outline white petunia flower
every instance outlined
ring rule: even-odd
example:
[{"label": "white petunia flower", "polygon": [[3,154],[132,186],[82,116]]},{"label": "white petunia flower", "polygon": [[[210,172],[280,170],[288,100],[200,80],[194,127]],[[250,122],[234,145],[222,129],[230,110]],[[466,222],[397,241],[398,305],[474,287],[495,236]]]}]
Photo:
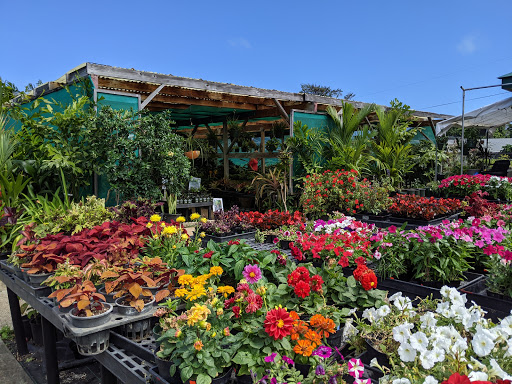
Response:
[{"label": "white petunia flower", "polygon": [[447,302],[442,302],[437,304],[436,312],[446,317],[450,314],[450,304]]},{"label": "white petunia flower", "polygon": [[420,361],[424,369],[429,370],[434,366],[435,362],[432,357],[431,354],[431,352],[424,350],[426,351],[421,352],[420,355]]},{"label": "white petunia flower", "polygon": [[400,297],[402,297],[402,292],[398,292],[394,294],[390,297],[389,296],[389,301],[392,302],[399,298]]},{"label": "white petunia flower", "polygon": [[433,376],[429,375],[430,376],[425,377],[424,382],[423,384],[438,384],[438,380],[436,380]]},{"label": "white petunia flower", "polygon": [[409,343],[403,342],[398,349],[398,351],[400,358],[403,362],[412,362],[415,360],[416,356],[416,352],[411,346]]},{"label": "white petunia flower", "polygon": [[432,328],[436,326],[437,320],[432,312],[428,312],[426,313],[420,317],[421,323],[421,328],[423,329],[428,328]]},{"label": "white petunia flower", "polygon": [[430,341],[432,345],[436,346],[438,348],[448,351],[451,345],[451,339],[447,338],[443,335],[440,333],[435,333],[430,337]]},{"label": "white petunia flower", "polygon": [[441,362],[445,360],[445,353],[444,349],[440,348],[438,348],[437,346],[432,349],[431,354],[432,359],[436,362]]},{"label": "white petunia flower", "polygon": [[413,348],[420,352],[424,351],[427,349],[429,342],[427,336],[422,332],[416,332],[410,336],[410,343]]},{"label": "white petunia flower", "polygon": [[392,381],[392,384],[411,384],[409,379],[405,378],[399,378],[401,379],[396,379]]},{"label": "white petunia flower", "polygon": [[381,318],[387,316],[391,311],[390,307],[387,305],[382,305],[377,311],[377,316],[379,316]]},{"label": "white petunia flower", "polygon": [[372,307],[373,308],[368,308],[363,311],[362,316],[362,317],[366,319],[372,323],[376,320],[376,309]]},{"label": "white petunia flower", "polygon": [[500,330],[509,336],[512,336],[512,316],[508,316],[502,320],[501,321],[498,327],[500,328]]},{"label": "white petunia flower", "polygon": [[400,325],[393,328],[393,339],[398,342],[402,343],[408,341],[410,336],[411,336],[411,332],[409,332],[413,329],[414,325],[410,323],[405,323]]},{"label": "white petunia flower", "polygon": [[472,381],[486,381],[488,380],[488,376],[487,373],[479,371],[472,371],[468,376],[471,382]]},{"label": "white petunia flower", "polygon": [[411,300],[407,297],[400,296],[394,301],[394,305],[400,310],[402,311],[411,309],[413,308]]},{"label": "white petunia flower", "polygon": [[499,365],[497,361],[495,359],[491,359],[490,362],[491,368],[488,373],[492,376],[496,376],[504,380],[512,380],[512,376],[508,375]]},{"label": "white petunia flower", "polygon": [[473,349],[478,356],[483,357],[487,356],[491,352],[494,347],[494,343],[491,337],[481,331],[477,331],[474,336],[471,342],[473,347]]}]

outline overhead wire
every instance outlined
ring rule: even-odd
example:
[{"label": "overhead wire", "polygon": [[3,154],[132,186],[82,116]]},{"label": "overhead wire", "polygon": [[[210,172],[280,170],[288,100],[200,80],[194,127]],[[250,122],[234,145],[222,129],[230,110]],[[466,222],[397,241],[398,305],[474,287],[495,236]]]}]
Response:
[{"label": "overhead wire", "polygon": [[[421,107],[417,109],[420,110],[434,108],[449,105],[460,103],[461,103],[461,100],[457,101],[442,104],[431,106],[425,107]],[[466,101],[468,101],[486,98],[495,96],[500,95],[508,94],[510,92],[502,92],[500,93],[495,93],[497,94],[483,96],[469,99],[466,99]]]}]

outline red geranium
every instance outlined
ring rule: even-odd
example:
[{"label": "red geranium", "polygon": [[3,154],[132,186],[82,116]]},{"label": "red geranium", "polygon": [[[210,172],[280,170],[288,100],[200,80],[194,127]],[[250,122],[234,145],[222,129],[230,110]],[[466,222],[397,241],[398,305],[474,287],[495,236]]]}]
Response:
[{"label": "red geranium", "polygon": [[276,308],[269,311],[266,316],[264,323],[265,330],[268,335],[272,337],[276,340],[281,339],[287,336],[291,333],[293,326],[293,320],[290,315],[285,309],[281,308]]},{"label": "red geranium", "polygon": [[294,291],[297,296],[303,298],[309,296],[310,290],[310,286],[307,282],[303,281],[299,281],[294,287]]},{"label": "red geranium", "polygon": [[373,289],[377,288],[377,278],[375,274],[372,270],[369,269],[361,278],[360,282],[363,288],[367,291]]}]

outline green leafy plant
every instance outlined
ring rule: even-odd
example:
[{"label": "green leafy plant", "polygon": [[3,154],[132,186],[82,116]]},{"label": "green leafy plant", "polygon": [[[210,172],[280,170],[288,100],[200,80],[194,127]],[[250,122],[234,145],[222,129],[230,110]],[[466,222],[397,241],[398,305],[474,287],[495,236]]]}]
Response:
[{"label": "green leafy plant", "polygon": [[90,128],[90,139],[95,157],[96,169],[99,173],[105,173],[110,184],[117,194],[118,200],[122,195],[124,199],[142,197],[160,201],[162,194],[162,185],[165,185],[165,189],[168,194],[177,195],[189,180],[190,162],[184,155],[185,140],[168,128],[171,121],[169,112],[164,112],[157,114],[142,114],[124,111],[115,111],[109,107],[104,107],[99,111]]}]

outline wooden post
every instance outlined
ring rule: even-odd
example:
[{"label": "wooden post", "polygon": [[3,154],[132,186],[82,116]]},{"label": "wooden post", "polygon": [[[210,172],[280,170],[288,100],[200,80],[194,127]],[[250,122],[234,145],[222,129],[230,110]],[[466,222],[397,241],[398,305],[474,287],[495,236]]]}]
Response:
[{"label": "wooden post", "polygon": [[[263,153],[265,152],[265,129],[263,128],[261,128],[261,133],[260,152]],[[265,174],[265,158],[262,158],[262,174]]]},{"label": "wooden post", "polygon": [[224,179],[227,180],[229,179],[229,160],[227,154],[228,156],[228,130],[227,121],[224,121],[223,124],[223,149],[222,147],[223,153],[223,157],[224,175]]}]

